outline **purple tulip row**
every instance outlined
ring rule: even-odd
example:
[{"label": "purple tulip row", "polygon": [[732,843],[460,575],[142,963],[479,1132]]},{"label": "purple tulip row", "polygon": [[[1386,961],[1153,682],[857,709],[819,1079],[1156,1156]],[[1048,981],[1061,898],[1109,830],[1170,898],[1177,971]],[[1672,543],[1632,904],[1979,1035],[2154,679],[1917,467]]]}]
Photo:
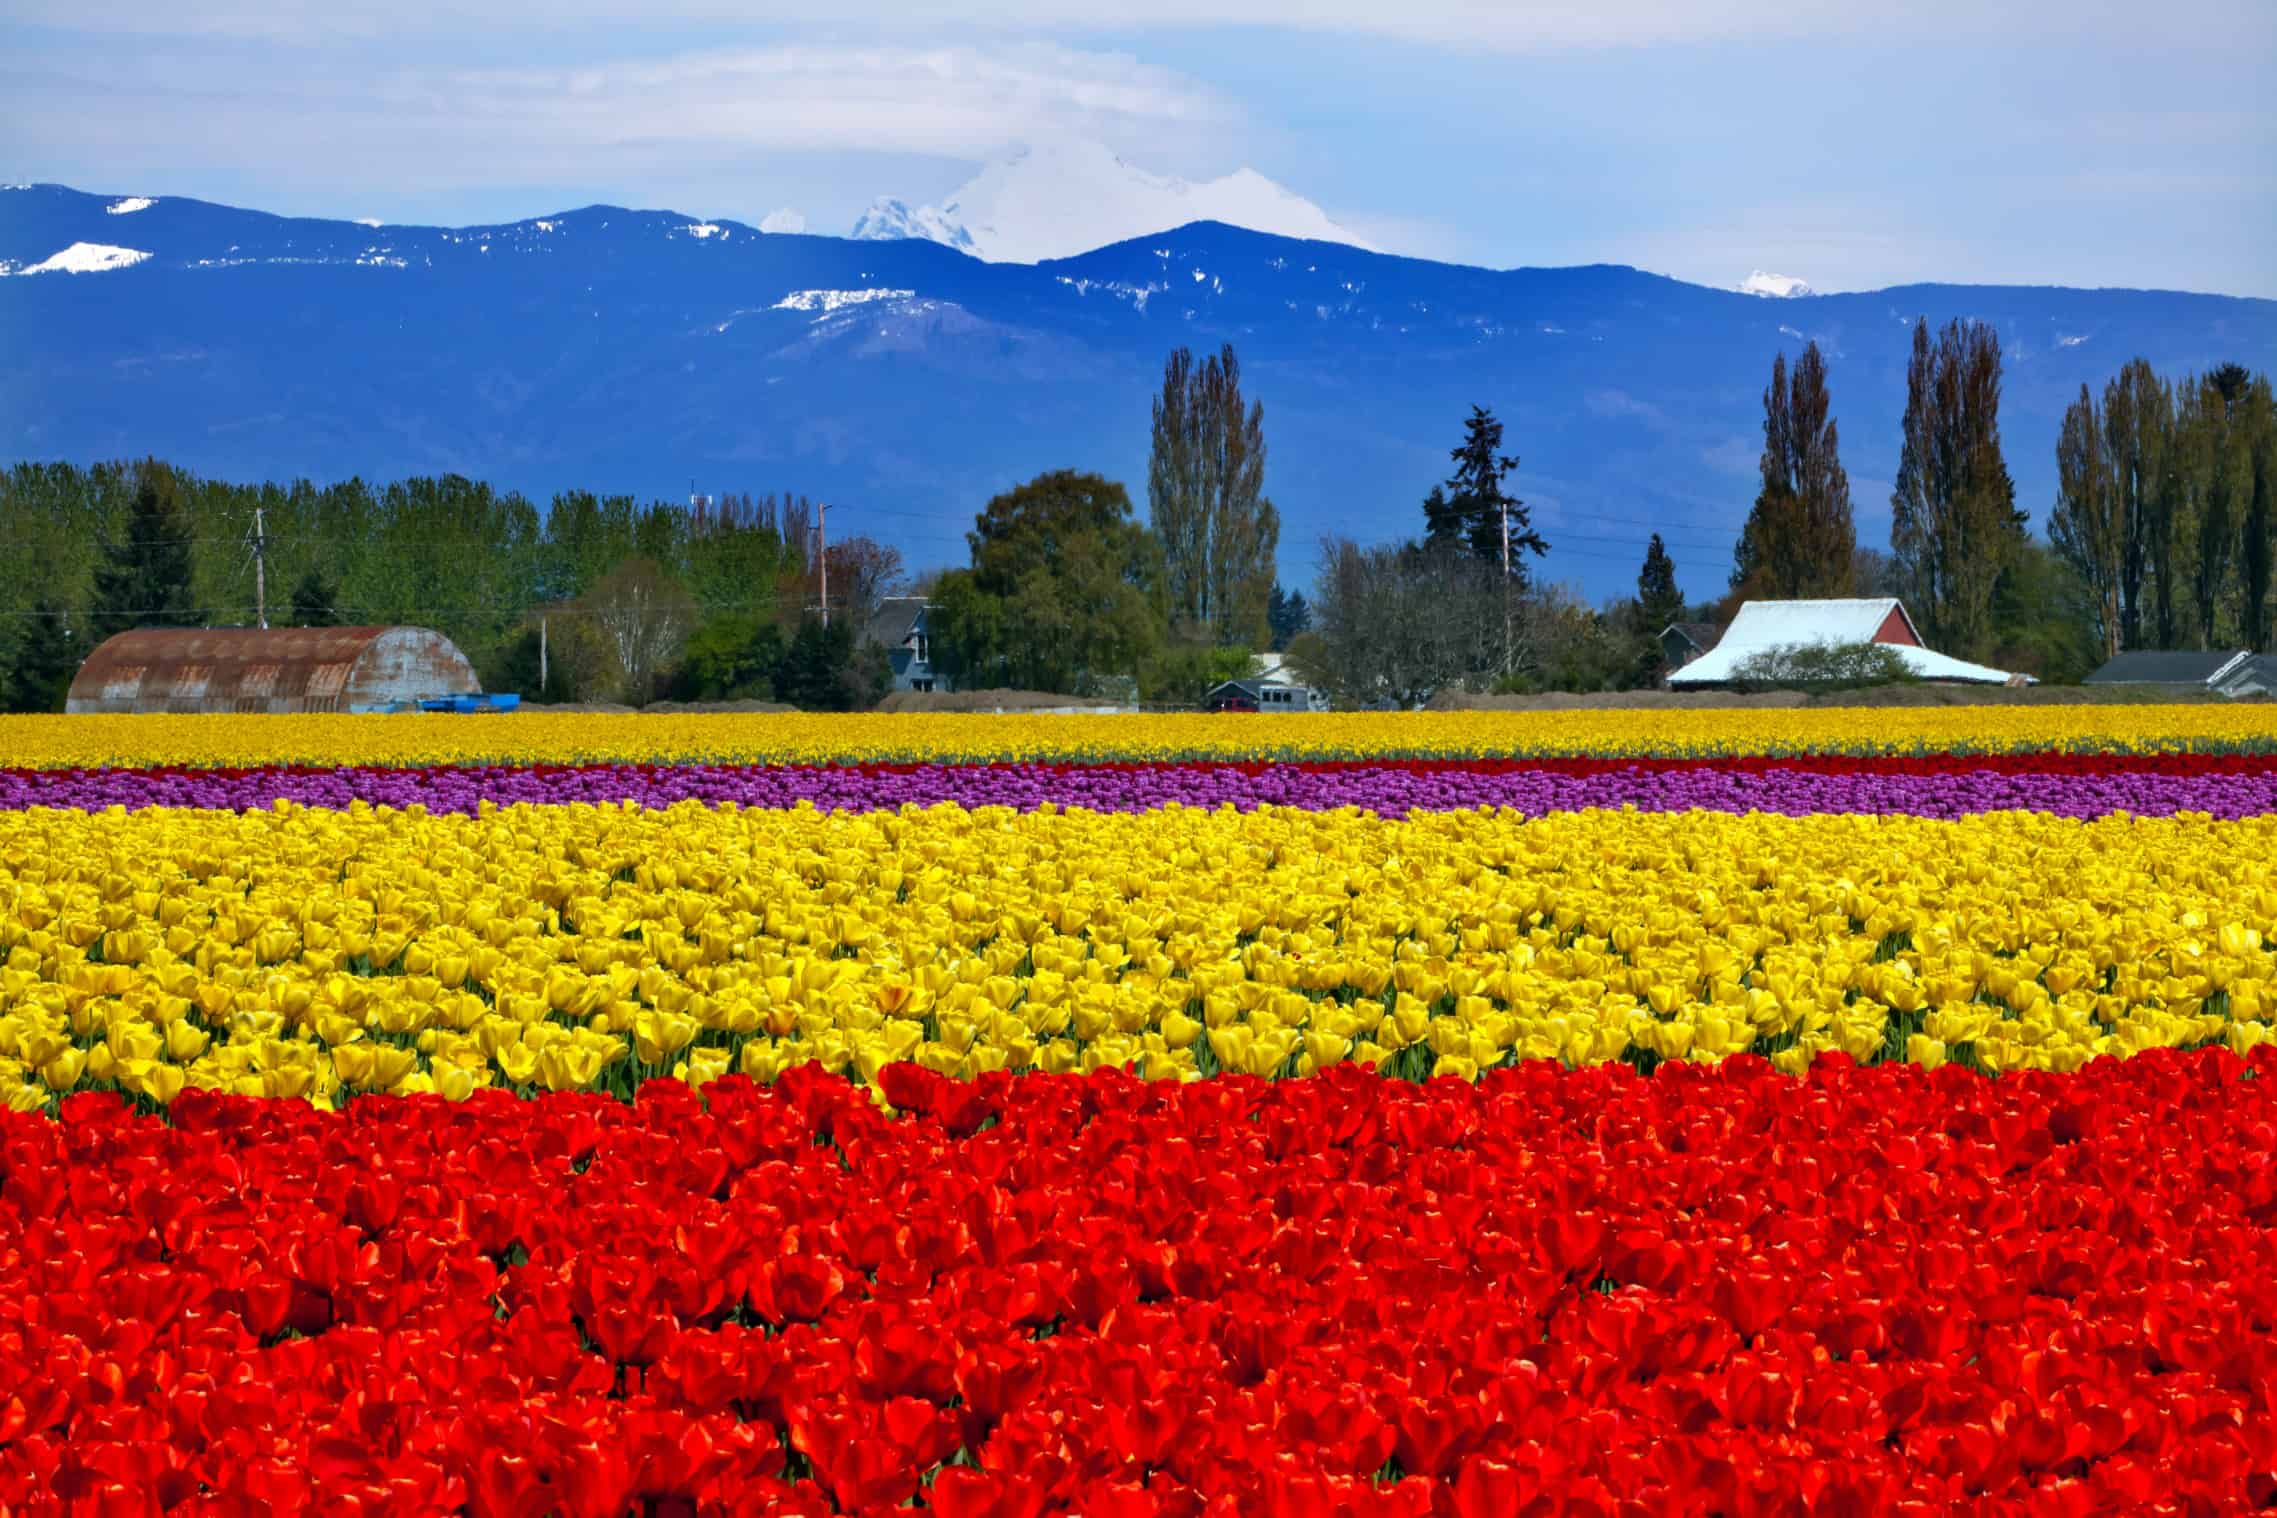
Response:
[{"label": "purple tulip row", "polygon": [[1262,771],[1183,765],[1091,769],[1011,766],[925,768],[906,772],[729,766],[607,767],[560,771],[478,768],[415,770],[350,768],[313,772],[0,772],[0,811],[37,806],[91,810],[109,807],[263,808],[280,799],[315,807],[422,804],[431,812],[473,812],[480,803],[636,803],[655,808],[686,800],[780,809],[808,801],[822,809],[868,810],[945,802],[1030,809],[1046,802],[1101,811],[1141,811],[1175,803],[1198,807],[1275,805],[1320,810],[1354,805],[1386,815],[1498,805],[1533,814],[1589,808],[1895,814],[1953,818],[1992,810],[2025,809],[2072,817],[2203,812],[2222,818],[2277,813],[2277,772],[2191,775],[2144,773],[2073,775],[1971,771],[1939,775],[1827,773],[1781,767],[1750,773],[1705,768],[1620,770],[1581,775],[1532,770],[1481,772],[1362,766]]}]

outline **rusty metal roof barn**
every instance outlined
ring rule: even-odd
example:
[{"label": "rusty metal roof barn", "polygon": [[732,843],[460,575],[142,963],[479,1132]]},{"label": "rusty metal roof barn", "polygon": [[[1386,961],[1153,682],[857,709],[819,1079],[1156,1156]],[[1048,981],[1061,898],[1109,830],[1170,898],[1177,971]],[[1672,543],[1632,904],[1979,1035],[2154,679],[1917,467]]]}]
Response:
[{"label": "rusty metal roof barn", "polygon": [[468,659],[451,641],[430,629],[398,627],[137,629],[109,638],[92,652],[71,684],[66,709],[69,713],[200,713],[357,712],[389,709],[426,698],[479,694],[482,688]]}]

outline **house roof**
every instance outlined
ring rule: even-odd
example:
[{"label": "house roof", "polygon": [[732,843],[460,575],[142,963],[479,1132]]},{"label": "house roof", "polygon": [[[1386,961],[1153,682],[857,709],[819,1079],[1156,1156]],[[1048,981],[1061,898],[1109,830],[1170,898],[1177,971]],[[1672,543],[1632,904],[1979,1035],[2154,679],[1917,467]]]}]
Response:
[{"label": "house roof", "polygon": [[1720,640],[1725,629],[1722,624],[1699,622],[1677,622],[1670,625],[1663,633],[1664,638],[1668,632],[1674,632],[1703,652],[1712,650]]},{"label": "house roof", "polygon": [[1244,696],[1253,701],[1261,700],[1265,681],[1254,679],[1236,679],[1222,682],[1210,689],[1204,696],[1205,702],[1218,698],[1221,694],[1230,692]]},{"label": "house roof", "polygon": [[865,640],[892,648],[905,643],[928,604],[923,597],[892,597],[881,599],[864,633]]},{"label": "house roof", "polygon": [[2186,685],[2212,685],[2251,657],[2243,650],[2191,651],[2136,650],[2121,653],[2085,678],[2088,684],[2144,683]]},{"label": "house roof", "polygon": [[[1723,684],[1737,679],[1740,667],[1754,655],[1784,648],[1872,642],[1893,610],[1912,628],[1911,617],[1894,597],[1828,600],[1752,601],[1744,603],[1713,649],[1669,676],[1671,686]],[[1971,663],[1915,645],[1887,644],[1918,679],[1950,682],[2005,684],[2012,678],[2009,672]]]}]

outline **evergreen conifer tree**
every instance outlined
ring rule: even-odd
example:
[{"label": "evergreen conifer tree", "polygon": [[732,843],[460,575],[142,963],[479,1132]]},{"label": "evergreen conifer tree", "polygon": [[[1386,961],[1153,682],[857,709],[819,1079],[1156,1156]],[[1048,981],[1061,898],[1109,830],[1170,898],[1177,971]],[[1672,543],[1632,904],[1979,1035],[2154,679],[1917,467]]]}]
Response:
[{"label": "evergreen conifer tree", "polygon": [[1638,580],[1638,600],[1641,611],[1640,625],[1647,634],[1655,638],[1668,626],[1682,619],[1685,603],[1675,578],[1673,563],[1659,534],[1655,533],[1651,537]]},{"label": "evergreen conifer tree", "polygon": [[26,617],[10,675],[7,693],[7,709],[18,712],[61,712],[85,652],[69,625],[68,615],[56,601],[41,599]]},{"label": "evergreen conifer tree", "polygon": [[1311,611],[1302,592],[1287,592],[1276,584],[1269,600],[1267,616],[1271,636],[1270,649],[1276,652],[1285,652],[1291,640],[1309,629],[1311,622]]},{"label": "evergreen conifer tree", "polygon": [[90,632],[97,641],[139,627],[195,627],[205,620],[192,600],[192,555],[187,521],[177,502],[177,487],[171,470],[153,459],[138,468],[136,486],[122,536],[104,545],[102,558],[95,568],[93,601],[89,619]]},{"label": "evergreen conifer tree", "polygon": [[339,626],[341,619],[337,604],[339,598],[338,587],[326,579],[320,567],[311,567],[294,586],[290,598],[290,613],[292,625],[311,628]]},{"label": "evergreen conifer tree", "polygon": [[1506,491],[1503,480],[1518,469],[1519,457],[1501,453],[1504,427],[1487,409],[1474,405],[1466,422],[1464,441],[1449,453],[1456,472],[1425,503],[1428,544],[1458,543],[1478,559],[1500,565],[1503,553],[1504,514],[1507,510],[1511,575],[1521,590],[1529,579],[1521,553],[1545,554],[1549,545],[1532,526],[1524,502]]}]

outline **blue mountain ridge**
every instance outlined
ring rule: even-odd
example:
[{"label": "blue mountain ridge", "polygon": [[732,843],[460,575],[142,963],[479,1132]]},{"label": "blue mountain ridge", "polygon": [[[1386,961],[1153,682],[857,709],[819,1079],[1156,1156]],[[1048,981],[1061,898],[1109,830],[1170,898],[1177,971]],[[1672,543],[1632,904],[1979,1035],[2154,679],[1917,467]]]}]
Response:
[{"label": "blue mountain ridge", "polygon": [[[1143,515],[1149,401],[1170,348],[1236,345],[1248,393],[1263,402],[1285,580],[1308,582],[1323,533],[1373,540],[1412,533],[1472,402],[1494,408],[1551,554],[1540,569],[1596,598],[1630,589],[1649,533],[1663,532],[1689,594],[1718,592],[1756,484],[1762,393],[1774,353],[1824,348],[1863,542],[1885,541],[1913,318],[1974,317],[1997,325],[2007,357],[2002,436],[2021,502],[2041,516],[2054,496],[2054,443],[2063,407],[2139,353],[2174,374],[2224,361],[2277,368],[2277,302],[2176,292],[1930,284],[1781,300],[1723,292],[1616,265],[1488,271],[1200,223],[1041,265],[986,264],[939,245],[761,233],[745,224],[600,205],[503,225],[449,229],[288,218],[169,196],[120,214],[118,199],[42,184],[0,194],[0,459],[92,460],[154,453],[213,476],[251,480],[458,472],[541,497],[566,487],[674,498],[687,491],[794,489],[833,502],[833,528],[899,542],[913,567],[963,562],[962,534],[989,495],[1046,468],[1087,467],[1127,482]],[[102,273],[24,272],[78,242],[133,249],[149,257]]]}]

